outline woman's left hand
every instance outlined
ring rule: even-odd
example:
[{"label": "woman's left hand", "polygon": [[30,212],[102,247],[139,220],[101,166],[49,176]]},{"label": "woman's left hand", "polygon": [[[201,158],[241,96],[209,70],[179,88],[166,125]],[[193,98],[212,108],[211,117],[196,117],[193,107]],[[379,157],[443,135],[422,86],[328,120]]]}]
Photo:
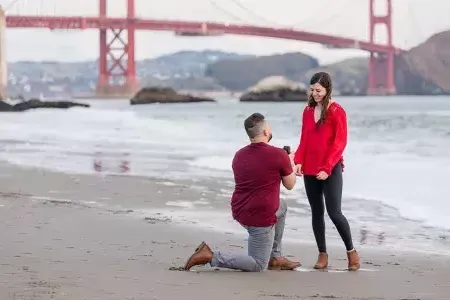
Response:
[{"label": "woman's left hand", "polygon": [[317,174],[316,178],[319,180],[326,180],[329,176],[326,172],[322,171],[321,171]]}]

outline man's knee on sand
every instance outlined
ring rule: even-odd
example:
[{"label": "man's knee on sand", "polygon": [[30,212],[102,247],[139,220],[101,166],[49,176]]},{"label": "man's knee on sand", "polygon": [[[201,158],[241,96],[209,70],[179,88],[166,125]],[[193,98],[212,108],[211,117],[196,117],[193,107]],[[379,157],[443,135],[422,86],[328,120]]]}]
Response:
[{"label": "man's knee on sand", "polygon": [[268,263],[266,266],[262,266],[259,264],[257,264],[255,268],[254,272],[262,272],[267,270],[268,268]]},{"label": "man's knee on sand", "polygon": [[245,272],[263,272],[268,270],[269,260],[263,261],[256,259],[255,258],[255,262],[256,262],[254,266],[251,270],[242,270]]},{"label": "man's knee on sand", "polygon": [[256,265],[255,268],[255,272],[259,272],[266,271],[268,268],[270,260],[270,256],[262,260],[257,258],[255,258]]}]

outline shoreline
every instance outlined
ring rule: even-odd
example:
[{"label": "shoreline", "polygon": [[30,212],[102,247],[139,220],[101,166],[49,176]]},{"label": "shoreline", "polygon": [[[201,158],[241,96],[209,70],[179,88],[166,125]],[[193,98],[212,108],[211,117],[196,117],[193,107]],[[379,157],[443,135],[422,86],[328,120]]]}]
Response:
[{"label": "shoreline", "polygon": [[[211,232],[230,233],[240,236],[245,236],[245,232],[232,218],[229,209],[229,200],[232,190],[232,183],[229,178],[191,179],[172,179],[138,175],[133,175],[77,172],[73,173],[31,166],[26,166],[0,162],[0,168],[18,172],[22,176],[34,178],[43,174],[50,181],[54,180],[59,183],[59,189],[44,190],[35,186],[30,188],[38,194],[33,196],[35,200],[69,203],[121,213],[127,212],[130,218],[143,218],[170,220],[171,224],[196,230],[207,230]],[[389,214],[387,216],[394,219],[382,225],[383,218],[371,220],[364,218],[357,220],[353,219],[360,211],[353,212],[352,209],[362,205],[368,209],[380,209],[359,199],[357,204],[347,207],[344,202],[343,209],[350,221],[355,247],[365,250],[392,251],[425,255],[433,254],[445,256],[450,256],[450,231],[444,228],[424,226],[420,221],[402,217],[397,209],[382,202],[373,201],[398,213],[398,218]],[[306,199],[300,198],[289,191],[282,190],[281,196],[288,205],[288,214],[284,239],[285,243],[296,245],[315,245]],[[342,243],[334,226],[326,215],[327,243],[338,248]],[[79,195],[73,193],[74,186],[86,184],[90,186]],[[156,194],[150,200],[148,192],[157,190]],[[93,190],[94,186],[101,187],[101,191]],[[14,181],[10,181],[9,186],[15,186]],[[125,191],[119,187],[125,186]]]},{"label": "shoreline", "polygon": [[[339,271],[347,266],[344,246],[330,246],[330,272],[311,271],[317,255],[315,245],[283,243],[285,255],[299,259],[304,266],[298,271],[269,271],[261,273],[249,273],[225,270],[218,270],[208,267],[196,267],[190,272],[178,272],[173,270],[183,265],[198,243],[204,240],[215,249],[238,251],[246,251],[246,238],[231,232],[214,232],[207,229],[180,226],[163,217],[145,219],[127,211],[113,209],[115,200],[128,201],[123,195],[169,198],[176,201],[178,190],[174,185],[159,185],[153,180],[145,179],[147,189],[143,191],[135,190],[141,179],[124,177],[108,178],[60,174],[39,170],[25,170],[9,165],[2,165],[0,204],[1,255],[0,294],[2,300],[16,299],[121,299],[209,299],[213,295],[218,299],[365,299],[448,299],[450,272],[450,262],[447,257],[434,254],[400,253],[370,249],[361,250],[362,271],[356,272]],[[93,202],[94,198],[109,198],[111,206],[100,206]],[[187,191],[194,198],[198,192]],[[71,199],[82,199],[78,202],[67,201]]]}]

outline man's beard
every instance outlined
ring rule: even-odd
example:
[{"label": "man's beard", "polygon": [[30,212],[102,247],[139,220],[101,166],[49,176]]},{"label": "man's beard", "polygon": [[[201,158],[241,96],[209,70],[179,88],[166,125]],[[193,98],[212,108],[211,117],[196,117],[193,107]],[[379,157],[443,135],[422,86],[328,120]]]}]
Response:
[{"label": "man's beard", "polygon": [[269,142],[271,141],[273,136],[272,133],[271,133],[268,139],[268,143]]}]

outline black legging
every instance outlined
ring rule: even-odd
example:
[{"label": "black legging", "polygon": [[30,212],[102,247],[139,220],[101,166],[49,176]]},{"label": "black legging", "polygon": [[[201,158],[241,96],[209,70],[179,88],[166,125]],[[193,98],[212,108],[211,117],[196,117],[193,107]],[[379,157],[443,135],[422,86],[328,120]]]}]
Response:
[{"label": "black legging", "polygon": [[312,215],[312,225],[319,252],[326,253],[325,227],[324,212],[324,207],[323,194],[325,197],[325,202],[328,215],[336,227],[341,237],[345,244],[347,251],[353,250],[353,246],[351,232],[349,224],[346,218],[342,213],[341,208],[342,189],[343,185],[342,170],[341,163],[338,163],[333,169],[331,175],[325,180],[318,180],[316,176],[306,175],[304,177],[304,181],[307,197],[310,204]]}]

